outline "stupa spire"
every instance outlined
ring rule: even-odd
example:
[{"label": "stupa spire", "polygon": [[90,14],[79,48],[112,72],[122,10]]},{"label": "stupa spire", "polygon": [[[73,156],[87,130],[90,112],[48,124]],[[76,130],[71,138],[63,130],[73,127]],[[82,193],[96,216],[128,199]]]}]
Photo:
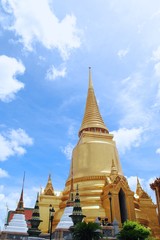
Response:
[{"label": "stupa spire", "polygon": [[97,132],[106,133],[110,133],[105,125],[100,113],[97,102],[94,92],[93,83],[92,84],[91,68],[89,68],[89,80],[88,93],[86,103],[85,111],[81,127],[79,131],[79,137],[83,131]]},{"label": "stupa spire", "polygon": [[74,203],[73,212],[74,215],[82,215],[82,209],[80,203],[80,199],[79,195],[78,184],[77,185],[76,194]]},{"label": "stupa spire", "polygon": [[77,185],[76,194],[73,207],[72,215],[68,216],[71,217],[74,225],[75,225],[80,222],[82,222],[83,218],[87,216],[83,215],[81,206],[80,201],[78,186],[78,183]]},{"label": "stupa spire", "polygon": [[54,195],[54,191],[51,178],[51,174],[49,174],[48,180],[46,186],[44,190],[44,194],[47,195]]},{"label": "stupa spire", "polygon": [[143,191],[143,190],[140,183],[138,176],[137,178],[137,182],[136,193],[139,197]]},{"label": "stupa spire", "polygon": [[35,206],[32,213],[32,218],[28,220],[30,222],[31,226],[28,230],[29,237],[30,236],[34,236],[36,237],[40,235],[41,231],[38,228],[41,221],[42,223],[42,220],[40,220],[39,204],[39,194],[38,192],[36,201]]},{"label": "stupa spire", "polygon": [[32,219],[34,220],[37,219],[35,220],[40,220],[39,206],[39,199],[38,201],[39,197],[39,193],[37,193],[37,197],[34,209],[32,215]]},{"label": "stupa spire", "polygon": [[146,193],[142,187],[138,178],[137,176],[137,183],[136,194],[141,198],[149,198],[148,194]]},{"label": "stupa spire", "polygon": [[93,88],[92,76],[91,71],[91,67],[89,67],[89,88]]},{"label": "stupa spire", "polygon": [[16,213],[21,214],[22,213],[23,215],[24,211],[24,205],[23,196],[24,184],[25,178],[25,174],[24,172],[22,187],[21,193],[19,201],[17,205],[16,212],[15,210]]}]

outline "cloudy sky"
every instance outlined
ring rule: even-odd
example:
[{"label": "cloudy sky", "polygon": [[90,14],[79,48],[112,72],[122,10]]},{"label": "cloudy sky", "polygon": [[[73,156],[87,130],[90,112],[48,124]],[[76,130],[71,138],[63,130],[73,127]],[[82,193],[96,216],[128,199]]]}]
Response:
[{"label": "cloudy sky", "polygon": [[92,75],[95,92],[101,113],[108,128],[114,135],[119,153],[124,174],[128,178],[131,188],[135,191],[135,181],[138,176],[143,187],[154,200],[154,194],[149,187],[149,183],[159,176],[160,168],[160,63],[160,0],[140,0],[114,0],[110,1],[104,0],[83,1],[67,0],[1,0],[0,5],[0,203],[0,223],[1,229],[5,220],[7,209],[15,209],[20,194],[24,170],[26,175],[24,194],[26,207],[33,207],[37,192],[40,188],[45,186],[50,172],[55,190],[63,190],[70,166],[71,150],[78,140],[78,132],[83,117],[88,85],[88,67],[92,66]]}]

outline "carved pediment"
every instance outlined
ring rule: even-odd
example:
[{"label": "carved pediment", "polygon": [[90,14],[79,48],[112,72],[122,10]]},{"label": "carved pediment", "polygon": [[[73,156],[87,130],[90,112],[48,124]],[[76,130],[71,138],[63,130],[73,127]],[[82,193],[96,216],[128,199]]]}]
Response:
[{"label": "carved pediment", "polygon": [[150,199],[149,195],[145,192],[143,191],[140,197],[141,198],[147,198],[148,199],[149,198]]},{"label": "carved pediment", "polygon": [[121,177],[119,176],[117,176],[114,181],[114,182],[112,183],[117,184],[121,181]]}]

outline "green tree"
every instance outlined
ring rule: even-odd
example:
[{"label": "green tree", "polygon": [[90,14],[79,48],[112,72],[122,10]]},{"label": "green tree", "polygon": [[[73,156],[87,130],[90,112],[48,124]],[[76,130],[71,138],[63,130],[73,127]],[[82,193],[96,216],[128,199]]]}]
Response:
[{"label": "green tree", "polygon": [[118,234],[117,238],[120,240],[143,240],[147,239],[150,235],[151,234],[150,229],[149,229],[134,221],[126,221],[123,225],[123,227],[119,234]]},{"label": "green tree", "polygon": [[77,223],[73,231],[73,239],[76,240],[100,240],[98,239],[102,238],[101,228],[98,223],[91,222],[85,223],[87,222],[80,222],[82,223]]}]

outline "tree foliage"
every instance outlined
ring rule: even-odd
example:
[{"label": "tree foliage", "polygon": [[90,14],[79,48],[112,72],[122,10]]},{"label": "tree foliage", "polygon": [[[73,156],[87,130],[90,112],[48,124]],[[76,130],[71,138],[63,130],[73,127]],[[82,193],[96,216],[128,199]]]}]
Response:
[{"label": "tree foliage", "polygon": [[151,234],[150,229],[149,229],[134,221],[126,221],[123,225],[123,227],[121,231],[120,232],[117,237],[118,237],[119,240],[143,240],[147,239],[150,235]]},{"label": "tree foliage", "polygon": [[83,222],[76,224],[76,225],[73,232],[73,239],[76,240],[100,240],[98,239],[102,238],[101,228],[98,224],[94,222],[90,222],[86,223],[87,222]]}]

